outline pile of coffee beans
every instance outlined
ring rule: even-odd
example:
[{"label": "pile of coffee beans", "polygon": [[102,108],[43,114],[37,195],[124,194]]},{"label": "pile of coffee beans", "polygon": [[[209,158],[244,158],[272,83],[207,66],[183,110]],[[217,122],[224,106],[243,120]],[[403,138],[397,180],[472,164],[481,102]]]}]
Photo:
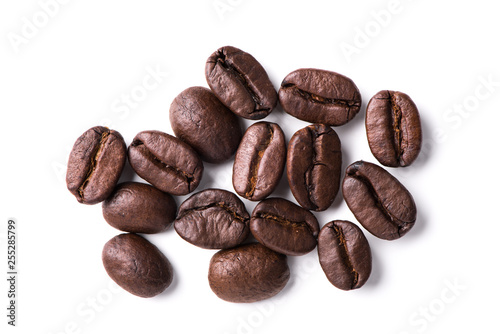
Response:
[{"label": "pile of coffee beans", "polygon": [[[77,139],[70,155],[67,170],[67,187],[80,203],[91,204],[102,202],[103,216],[110,225],[127,233],[116,236],[105,244],[102,255],[103,264],[110,277],[125,290],[140,297],[154,297],[169,287],[173,277],[172,266],[158,248],[138,234],[160,233],[172,224],[180,237],[193,245],[207,249],[220,249],[210,260],[208,278],[211,289],[221,299],[232,302],[254,302],[274,296],[284,288],[291,276],[286,257],[307,254],[317,247],[321,266],[328,280],[339,289],[350,290],[362,287],[369,278],[372,265],[370,246],[361,228],[349,221],[335,219],[321,227],[311,211],[324,211],[330,207],[342,186],[343,197],[359,223],[369,232],[381,239],[392,240],[403,237],[416,222],[416,206],[409,191],[384,168],[369,162],[357,161],[348,166],[342,179],[342,160],[341,141],[331,126],[340,126],[352,120],[361,109],[361,94],[352,80],[338,73],[316,69],[298,69],[285,76],[278,93],[261,64],[251,54],[227,45],[213,53],[206,62],[206,78],[210,89],[199,87],[187,88],[176,97],[170,107],[170,121],[175,137],[160,131],[144,131],[137,134],[127,149],[124,139],[117,131],[99,126],[91,128]],[[386,90],[376,94],[368,103],[366,113],[366,130],[369,146],[376,159],[386,167],[404,167],[411,165],[418,156],[423,141],[418,109],[407,94]],[[227,160],[235,155],[232,180],[235,192],[243,198],[259,202],[250,215],[237,194],[223,189],[203,189],[185,200],[178,208],[173,197],[192,193],[199,186],[204,170],[203,162],[219,163]],[[243,134],[238,117],[257,120],[267,117],[279,102],[287,114],[313,124],[297,131],[287,143],[280,125],[263,121],[253,123]],[[290,189],[299,206],[283,198],[268,198],[282,178],[285,166]],[[132,182],[117,184],[127,159],[134,171],[150,184]]]}]

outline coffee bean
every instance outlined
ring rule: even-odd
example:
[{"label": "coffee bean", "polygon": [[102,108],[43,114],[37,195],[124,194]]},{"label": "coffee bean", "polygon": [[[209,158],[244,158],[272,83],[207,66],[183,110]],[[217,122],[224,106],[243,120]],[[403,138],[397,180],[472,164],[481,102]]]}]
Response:
[{"label": "coffee bean", "polygon": [[155,296],[161,293],[171,284],[173,277],[173,270],[169,261],[161,252],[158,248],[142,237],[135,234],[121,234],[113,238],[106,243],[103,249],[102,258],[105,269],[110,277],[121,287],[130,293],[140,297],[146,298]]},{"label": "coffee bean", "polygon": [[366,131],[370,148],[376,159],[382,164],[389,167],[403,167],[411,165],[418,155],[420,151],[422,142],[422,133],[420,119],[418,110],[415,104],[408,95],[400,92],[384,90],[379,92],[369,101],[366,112]]},{"label": "coffee bean", "polygon": [[231,111],[241,117],[254,120],[266,117],[273,109],[276,105],[278,100],[278,95],[265,70],[259,62],[251,55],[237,48],[230,46],[220,48],[216,51],[208,58],[205,69],[208,85],[221,102],[227,106]]},{"label": "coffee bean", "polygon": [[284,134],[278,124],[266,122],[259,122],[250,126],[245,133],[236,153],[233,169],[233,185],[235,190],[240,196],[253,201],[258,201],[268,196],[277,186],[281,178],[285,164],[286,152],[286,146]]},{"label": "coffee bean", "polygon": [[118,185],[113,192],[103,203],[102,207],[105,220],[112,226],[122,231],[128,232],[149,234],[156,233],[163,231],[174,221],[176,214],[176,204],[172,196],[146,184],[134,182],[126,182]]},{"label": "coffee bean", "polygon": [[314,215],[310,212],[284,199],[278,198],[270,198],[262,201],[254,208],[250,222],[250,229],[254,237],[265,246],[277,252],[287,255],[303,255],[313,250],[316,246],[317,242],[316,238],[319,231],[319,225]]},{"label": "coffee bean", "polygon": [[89,204],[95,204],[103,201],[110,195],[118,181],[124,166],[126,158],[126,146],[122,137],[119,132],[101,126],[97,126],[88,130],[79,137],[75,143],[69,157],[67,168],[66,181],[68,190],[73,194],[80,203]]},{"label": "coffee bean", "polygon": [[361,96],[359,90],[352,80],[338,73],[316,69],[299,69],[287,75],[281,84],[279,92],[279,101],[285,111],[296,118],[313,123],[320,123],[334,126],[338,126],[346,123],[352,119],[359,111],[361,104]]},{"label": "coffee bean", "polygon": [[208,278],[211,289],[218,297],[226,301],[238,303],[248,303],[263,300],[271,297],[277,294],[284,288],[290,277],[290,273],[286,256],[275,252],[257,243],[243,245],[236,248],[234,248],[217,252],[212,258],[210,262]]},{"label": "coffee bean", "polygon": [[248,222],[250,217],[242,201],[234,194],[225,190],[215,189],[207,189],[193,195],[182,203],[178,212],[177,218],[174,223],[174,227],[178,234],[185,240],[199,247],[211,249],[230,248],[238,245],[246,239],[249,233]]},{"label": "coffee bean", "polygon": [[143,131],[136,135],[128,150],[129,162],[138,175],[162,191],[175,195],[185,195],[195,190],[201,180],[204,168],[201,160],[195,151],[187,144],[177,138],[165,133],[158,131]]},{"label": "coffee bean", "polygon": [[372,234],[382,239],[391,240],[397,239],[405,235],[413,226],[416,220],[416,215],[417,211],[413,198],[406,188],[394,177],[382,168],[374,164],[362,161],[358,161],[348,166],[343,183],[343,195],[348,206],[355,216],[358,221]]},{"label": "coffee bean", "polygon": [[287,176],[290,188],[295,198],[300,205],[308,210],[323,211],[330,207],[334,200],[339,190],[341,175],[342,156],[340,139],[334,130],[328,126],[321,124],[313,124],[298,131],[294,134],[289,143],[287,161]]},{"label": "coffee bean", "polygon": [[242,133],[237,116],[224,106],[210,90],[202,87],[192,87],[183,91],[175,98],[170,107],[170,120],[171,126],[176,136],[187,143],[194,148],[203,160],[212,163],[219,163],[228,159],[234,154],[237,149],[242,136]]},{"label": "coffee bean", "polygon": [[318,252],[320,264],[328,279],[333,285],[342,290],[350,290],[359,288],[365,284],[369,277],[371,272],[372,262],[371,251],[368,242],[360,228],[348,221],[337,220],[327,223],[321,230],[318,237]]}]

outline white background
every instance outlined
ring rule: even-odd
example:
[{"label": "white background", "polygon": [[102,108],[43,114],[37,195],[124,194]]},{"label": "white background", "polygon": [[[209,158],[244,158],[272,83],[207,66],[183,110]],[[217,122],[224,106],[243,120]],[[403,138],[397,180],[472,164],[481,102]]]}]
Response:
[{"label": "white background", "polygon": [[[16,333],[284,333],[405,333],[498,332],[499,268],[498,163],[500,84],[499,12],[493,1],[433,1],[429,0],[297,1],[278,2],[241,0],[169,1],[26,0],[1,2],[0,17],[1,202],[1,269],[6,267],[6,226],[8,218],[15,218],[18,224],[18,328],[6,326],[7,284],[3,277],[0,284],[1,332]],[[108,125],[122,134],[127,144],[142,130],[160,130],[173,134],[168,119],[169,104],[178,93],[189,86],[207,86],[203,70],[208,56],[219,47],[230,44],[251,53],[265,67],[276,88],[289,72],[305,66],[336,71],[353,79],[363,95],[363,108],[352,122],[336,129],[342,141],[344,166],[360,159],[375,162],[367,144],[363,120],[368,99],[381,89],[399,90],[410,95],[420,109],[425,147],[416,163],[407,169],[389,169],[411,191],[418,206],[418,220],[413,230],[400,240],[389,242],[378,239],[365,231],[373,252],[373,272],[367,284],[357,291],[343,292],[330,284],[318,264],[316,250],[303,257],[289,257],[292,280],[278,296],[263,302],[245,305],[223,302],[212,293],[207,282],[208,263],[214,251],[200,249],[182,240],[172,228],[161,234],[147,236],[170,260],[176,273],[172,286],[158,297],[143,300],[115,287],[102,266],[101,253],[104,243],[118,233],[103,220],[100,205],[80,205],[66,189],[64,168],[73,143],[85,130],[96,125]],[[211,186],[231,190],[231,160],[219,166],[207,164],[200,190]],[[356,221],[339,195],[329,210],[316,214],[321,226],[335,218]],[[308,124],[285,114],[279,106],[266,120],[280,123],[288,140],[294,132]],[[140,97],[142,83],[152,70],[162,72],[155,87]],[[293,200],[284,177],[274,195]],[[141,180],[127,167],[121,180]],[[121,99],[135,93],[130,108]],[[244,201],[250,213],[256,203]]]}]

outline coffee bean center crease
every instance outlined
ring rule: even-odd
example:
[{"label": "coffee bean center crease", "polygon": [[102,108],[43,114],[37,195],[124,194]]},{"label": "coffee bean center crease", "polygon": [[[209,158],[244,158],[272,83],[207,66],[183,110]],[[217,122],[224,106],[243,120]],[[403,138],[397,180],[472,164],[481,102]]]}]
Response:
[{"label": "coffee bean center crease", "polygon": [[97,161],[99,157],[102,152],[104,146],[108,139],[110,134],[110,130],[107,130],[101,134],[101,138],[98,146],[95,148],[93,153],[91,157],[89,170],[88,171],[84,180],[78,189],[78,193],[82,200],[84,199],[84,191],[90,180],[95,170],[97,165]]},{"label": "coffee bean center crease", "polygon": [[[218,56],[216,60],[219,65],[225,70],[238,80],[239,80],[242,85],[247,91],[254,101],[255,105],[254,110],[248,113],[253,113],[258,112],[265,111],[267,112],[271,110],[271,108],[262,108],[261,100],[256,92],[252,89],[248,83],[247,79],[244,74],[237,70],[234,65],[231,64],[226,57],[223,51],[219,51]],[[242,51],[238,53],[243,53]]]},{"label": "coffee bean center crease", "polygon": [[154,155],[144,144],[141,140],[136,140],[132,142],[131,146],[135,147],[140,148],[142,153],[146,156],[150,158],[150,161],[158,167],[163,169],[167,169],[172,171],[178,175],[182,178],[185,179],[188,184],[188,190],[191,191],[191,184],[194,179],[194,175],[186,172],[176,167],[167,164]]},{"label": "coffee bean center crease", "polygon": [[298,228],[306,228],[310,233],[314,235],[314,233],[306,222],[302,221],[294,221],[269,213],[261,212],[263,213],[259,213],[254,217],[267,220],[271,220],[287,227]]},{"label": "coffee bean center crease", "polygon": [[372,197],[375,199],[376,205],[380,210],[393,225],[397,227],[398,231],[398,235],[401,236],[402,230],[408,223],[400,220],[393,216],[389,210],[384,206],[380,197],[374,188],[369,179],[360,174],[356,171],[354,172],[348,172],[348,175],[352,177],[365,184]]},{"label": "coffee bean center crease", "polygon": [[177,217],[177,221],[178,220],[184,217],[193,212],[201,211],[214,207],[218,207],[222,209],[227,212],[240,223],[245,223],[248,219],[238,214],[236,211],[232,210],[230,206],[228,206],[223,202],[218,202],[216,203],[212,203],[204,206],[196,207],[185,210],[182,214]]},{"label": "coffee bean center crease", "polygon": [[337,226],[338,225],[333,224],[331,228],[333,229],[336,236],[339,241],[340,256],[343,260],[345,266],[347,267],[351,274],[351,289],[354,289],[359,279],[359,275],[357,271],[356,271],[348,254],[347,244],[344,233],[343,233],[342,229]]},{"label": "coffee bean center crease", "polygon": [[249,182],[250,184],[250,188],[245,194],[245,198],[251,198],[254,194],[257,184],[259,167],[263,156],[266,150],[270,145],[273,141],[274,133],[273,127],[267,124],[268,136],[262,146],[263,147],[259,149],[257,154],[257,159],[253,160],[251,168],[251,174]]}]

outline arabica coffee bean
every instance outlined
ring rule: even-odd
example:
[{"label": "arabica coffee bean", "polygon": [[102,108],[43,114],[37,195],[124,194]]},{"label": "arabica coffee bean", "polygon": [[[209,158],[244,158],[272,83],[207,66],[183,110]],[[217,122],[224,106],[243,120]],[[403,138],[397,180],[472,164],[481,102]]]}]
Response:
[{"label": "arabica coffee bean", "polygon": [[259,122],[250,126],[245,133],[237,150],[233,167],[233,185],[236,192],[241,196],[249,200],[258,201],[268,196],[277,186],[281,178],[285,164],[286,152],[286,144],[283,132],[277,124],[266,122]]},{"label": "arabica coffee bean", "polygon": [[319,124],[313,124],[302,129],[296,132],[289,142],[287,160],[287,176],[290,188],[295,198],[300,205],[308,210],[323,211],[330,207],[334,200],[338,192],[340,184],[342,162],[341,143],[339,138],[335,131],[327,125]]},{"label": "arabica coffee bean", "polygon": [[290,274],[286,256],[275,252],[257,243],[243,245],[235,248],[217,252],[212,258],[210,262],[208,276],[209,284],[213,292],[220,298],[226,301],[238,303],[247,303],[259,301],[272,297],[281,291],[289,280]]},{"label": "arabica coffee bean", "polygon": [[113,192],[103,203],[102,207],[105,220],[112,226],[122,231],[128,232],[152,234],[160,232],[164,230],[174,221],[176,214],[176,204],[172,196],[159,190],[152,186],[146,184],[134,182],[126,182],[118,185]]},{"label": "arabica coffee bean", "polygon": [[260,63],[251,55],[237,48],[230,46],[220,48],[216,51],[208,58],[205,69],[207,82],[211,89],[218,98],[223,103],[232,111],[239,116],[249,119],[261,119],[267,116],[277,104],[278,98],[277,93],[266,72]]},{"label": "arabica coffee bean", "polygon": [[379,92],[369,101],[366,112],[366,131],[369,145],[372,152],[376,159],[382,164],[389,167],[403,167],[411,165],[418,155],[420,151],[422,142],[422,135],[421,124],[418,110],[415,104],[408,95],[395,91],[384,90]]},{"label": "arabica coffee bean", "polygon": [[69,157],[67,168],[66,181],[68,190],[73,194],[80,203],[89,204],[95,204],[101,202],[107,198],[113,190],[118,181],[124,166],[126,158],[126,146],[122,137],[119,132],[101,126],[97,126],[88,130],[79,137],[75,143]]},{"label": "arabica coffee bean", "polygon": [[250,222],[250,229],[255,238],[265,246],[277,252],[287,255],[302,255],[311,251],[316,247],[317,241],[316,239],[319,232],[319,225],[314,215],[310,212],[284,199],[278,198],[270,198],[262,201],[254,208]]},{"label": "arabica coffee bean", "polygon": [[182,203],[179,208],[177,218],[174,223],[174,227],[178,234],[185,240],[199,247],[211,249],[230,248],[238,245],[246,239],[249,233],[249,215],[242,201],[234,194],[225,190],[215,189],[207,189],[193,195]]},{"label": "arabica coffee bean", "polygon": [[352,119],[359,111],[361,104],[361,96],[359,90],[352,80],[338,73],[316,69],[299,69],[288,74],[282,82],[279,92],[279,101],[285,111],[296,118],[313,123],[320,123],[334,126],[338,126],[346,123]]},{"label": "arabica coffee bean", "polygon": [[364,285],[371,273],[372,263],[371,251],[368,242],[360,228],[348,221],[337,220],[327,223],[321,230],[318,237],[318,252],[320,264],[328,279],[333,285],[342,290],[350,290],[359,288]]},{"label": "arabica coffee bean", "polygon": [[358,161],[348,166],[343,183],[343,195],[348,206],[358,221],[372,234],[382,239],[391,240],[397,239],[405,235],[413,226],[416,220],[416,215],[417,211],[413,198],[406,188],[394,177],[382,168],[374,164],[362,161]]},{"label": "arabica coffee bean", "polygon": [[201,180],[204,168],[201,160],[197,154],[189,145],[175,137],[159,131],[143,131],[136,135],[128,150],[129,162],[138,175],[162,191],[175,195],[185,195],[195,190]]},{"label": "arabica coffee bean", "polygon": [[170,263],[158,248],[142,237],[135,234],[121,234],[108,241],[105,245],[102,254],[102,258],[105,269],[110,277],[120,286],[127,291],[137,296],[146,298],[155,296],[161,293],[171,284],[173,277],[173,271]]},{"label": "arabica coffee bean", "polygon": [[208,89],[201,87],[192,87],[183,91],[175,98],[170,107],[170,120],[171,126],[176,136],[187,143],[196,150],[203,160],[212,163],[218,163],[226,160],[232,156],[237,149],[242,136],[242,133],[237,116],[221,103],[215,95]]}]

